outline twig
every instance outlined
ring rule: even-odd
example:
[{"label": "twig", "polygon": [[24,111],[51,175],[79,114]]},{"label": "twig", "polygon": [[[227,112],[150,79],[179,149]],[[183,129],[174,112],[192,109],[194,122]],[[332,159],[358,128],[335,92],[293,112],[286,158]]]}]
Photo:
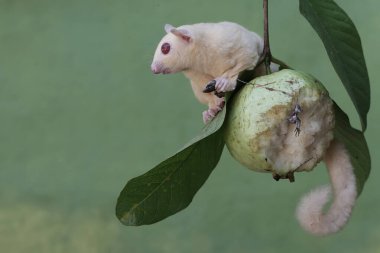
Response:
[{"label": "twig", "polygon": [[264,62],[266,70],[266,74],[270,74],[271,73],[270,66],[272,59],[269,40],[269,30],[268,11],[268,0],[263,0],[264,18],[264,47],[263,52]]}]

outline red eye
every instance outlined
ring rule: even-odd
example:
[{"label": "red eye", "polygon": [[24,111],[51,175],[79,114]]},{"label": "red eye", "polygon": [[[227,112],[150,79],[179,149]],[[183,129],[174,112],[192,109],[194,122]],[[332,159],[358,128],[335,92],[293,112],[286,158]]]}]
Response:
[{"label": "red eye", "polygon": [[165,55],[169,53],[171,48],[169,43],[163,43],[161,47],[161,52]]}]

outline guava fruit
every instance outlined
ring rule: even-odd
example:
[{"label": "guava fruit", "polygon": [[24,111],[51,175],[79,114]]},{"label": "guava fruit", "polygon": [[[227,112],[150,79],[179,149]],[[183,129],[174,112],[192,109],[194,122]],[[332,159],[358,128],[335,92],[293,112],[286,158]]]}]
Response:
[{"label": "guava fruit", "polygon": [[[335,120],[334,116],[333,103],[325,87],[316,79],[310,75],[300,72],[286,69],[264,76],[259,77],[244,86],[230,99],[224,134],[225,141],[229,151],[236,160],[249,169],[260,172],[270,172],[276,180],[283,178],[288,178],[293,181],[293,172],[312,170],[322,158],[332,139]],[[300,125],[295,124],[295,119]]]}]

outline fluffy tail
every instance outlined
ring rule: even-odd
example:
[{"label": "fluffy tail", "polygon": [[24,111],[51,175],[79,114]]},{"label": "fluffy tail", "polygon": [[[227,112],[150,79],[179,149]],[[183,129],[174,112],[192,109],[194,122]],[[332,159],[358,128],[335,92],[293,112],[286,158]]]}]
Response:
[{"label": "fluffy tail", "polygon": [[331,186],[324,186],[316,189],[303,197],[297,209],[296,215],[302,227],[307,231],[316,235],[325,235],[336,232],[343,228],[350,216],[357,196],[356,186],[356,182],[350,158],[343,144],[335,140],[333,140],[325,155],[324,160],[329,171],[333,194],[333,201],[329,209],[324,214],[323,209],[324,205],[328,202],[331,191]]}]

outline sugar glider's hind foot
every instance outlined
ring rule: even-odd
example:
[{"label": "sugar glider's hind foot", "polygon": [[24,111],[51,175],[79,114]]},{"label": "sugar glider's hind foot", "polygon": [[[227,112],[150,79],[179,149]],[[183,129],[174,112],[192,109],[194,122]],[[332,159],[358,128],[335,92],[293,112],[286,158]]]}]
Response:
[{"label": "sugar glider's hind foot", "polygon": [[207,110],[205,110],[202,114],[204,123],[206,124],[210,122],[223,108],[225,104],[225,103],[224,99],[218,103],[216,107],[211,107]]},{"label": "sugar glider's hind foot", "polygon": [[209,123],[216,115],[217,113],[218,112],[212,109],[208,109],[208,110],[203,111],[202,116],[203,116],[203,120],[204,124],[205,124]]}]

